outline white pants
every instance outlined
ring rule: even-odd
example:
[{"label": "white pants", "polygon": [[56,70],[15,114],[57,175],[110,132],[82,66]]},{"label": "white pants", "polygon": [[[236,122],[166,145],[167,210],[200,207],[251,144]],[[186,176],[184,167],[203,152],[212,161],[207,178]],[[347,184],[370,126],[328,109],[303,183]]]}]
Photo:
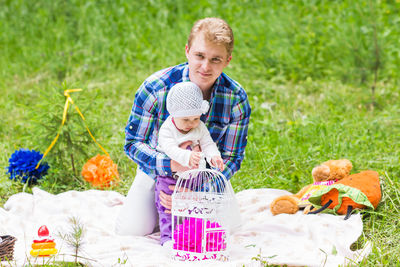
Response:
[{"label": "white pants", "polygon": [[[155,181],[149,176],[138,168],[137,169],[137,173],[133,183],[120,210],[119,214],[116,220],[115,230],[117,234],[122,235],[144,236],[152,233],[154,229],[158,224],[158,214],[155,205],[155,197],[154,193]],[[241,224],[240,212],[235,196],[230,206],[229,217],[228,221],[233,224],[228,226],[232,230]],[[231,183],[229,181],[227,185],[231,187]]]}]

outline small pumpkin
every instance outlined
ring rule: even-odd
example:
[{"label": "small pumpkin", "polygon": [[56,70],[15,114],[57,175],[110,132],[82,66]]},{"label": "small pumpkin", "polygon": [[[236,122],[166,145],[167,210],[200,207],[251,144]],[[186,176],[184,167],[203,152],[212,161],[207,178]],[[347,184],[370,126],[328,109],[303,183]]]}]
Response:
[{"label": "small pumpkin", "polygon": [[353,209],[367,209],[365,208],[376,209],[381,199],[381,189],[380,185],[379,174],[375,171],[368,170],[355,174],[353,174],[329,186],[314,193],[309,199],[313,206],[320,209],[309,212],[309,214],[315,214],[321,212],[326,209],[330,209],[334,213],[344,215],[346,213],[345,220],[349,218]]}]

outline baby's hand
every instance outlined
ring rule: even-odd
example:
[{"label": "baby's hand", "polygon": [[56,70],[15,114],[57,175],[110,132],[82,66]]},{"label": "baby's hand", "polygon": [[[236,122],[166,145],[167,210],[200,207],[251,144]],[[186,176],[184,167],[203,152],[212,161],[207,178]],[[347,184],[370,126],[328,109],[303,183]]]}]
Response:
[{"label": "baby's hand", "polygon": [[224,163],[221,157],[219,156],[213,156],[211,159],[211,164],[212,166],[218,168],[221,172],[225,167]]},{"label": "baby's hand", "polygon": [[192,151],[190,157],[189,164],[190,168],[198,168],[199,166],[200,159],[202,158],[202,154],[203,153],[199,152]]},{"label": "baby's hand", "polygon": [[201,150],[200,145],[195,145],[192,150],[196,152],[201,152]]}]

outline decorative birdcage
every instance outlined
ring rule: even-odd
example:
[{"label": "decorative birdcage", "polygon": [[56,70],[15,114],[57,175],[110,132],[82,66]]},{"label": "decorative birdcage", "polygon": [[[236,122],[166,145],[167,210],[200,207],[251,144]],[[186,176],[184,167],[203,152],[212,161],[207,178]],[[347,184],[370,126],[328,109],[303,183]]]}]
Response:
[{"label": "decorative birdcage", "polygon": [[233,190],[222,173],[218,171],[209,169],[197,169],[180,173],[175,189],[172,195],[172,231],[173,247],[172,251],[174,259],[184,261],[198,261],[212,259],[224,261],[228,260],[229,215],[230,205],[234,196]]}]

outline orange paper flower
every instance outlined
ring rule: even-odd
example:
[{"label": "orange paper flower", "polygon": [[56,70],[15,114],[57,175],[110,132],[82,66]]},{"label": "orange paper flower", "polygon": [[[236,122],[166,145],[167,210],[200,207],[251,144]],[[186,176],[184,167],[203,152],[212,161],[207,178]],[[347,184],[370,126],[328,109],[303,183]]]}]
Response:
[{"label": "orange paper flower", "polygon": [[119,174],[117,169],[117,165],[112,161],[110,157],[103,155],[97,155],[90,159],[83,167],[81,173],[85,180],[92,184],[93,186],[102,188],[107,187],[118,184],[119,180]]}]

